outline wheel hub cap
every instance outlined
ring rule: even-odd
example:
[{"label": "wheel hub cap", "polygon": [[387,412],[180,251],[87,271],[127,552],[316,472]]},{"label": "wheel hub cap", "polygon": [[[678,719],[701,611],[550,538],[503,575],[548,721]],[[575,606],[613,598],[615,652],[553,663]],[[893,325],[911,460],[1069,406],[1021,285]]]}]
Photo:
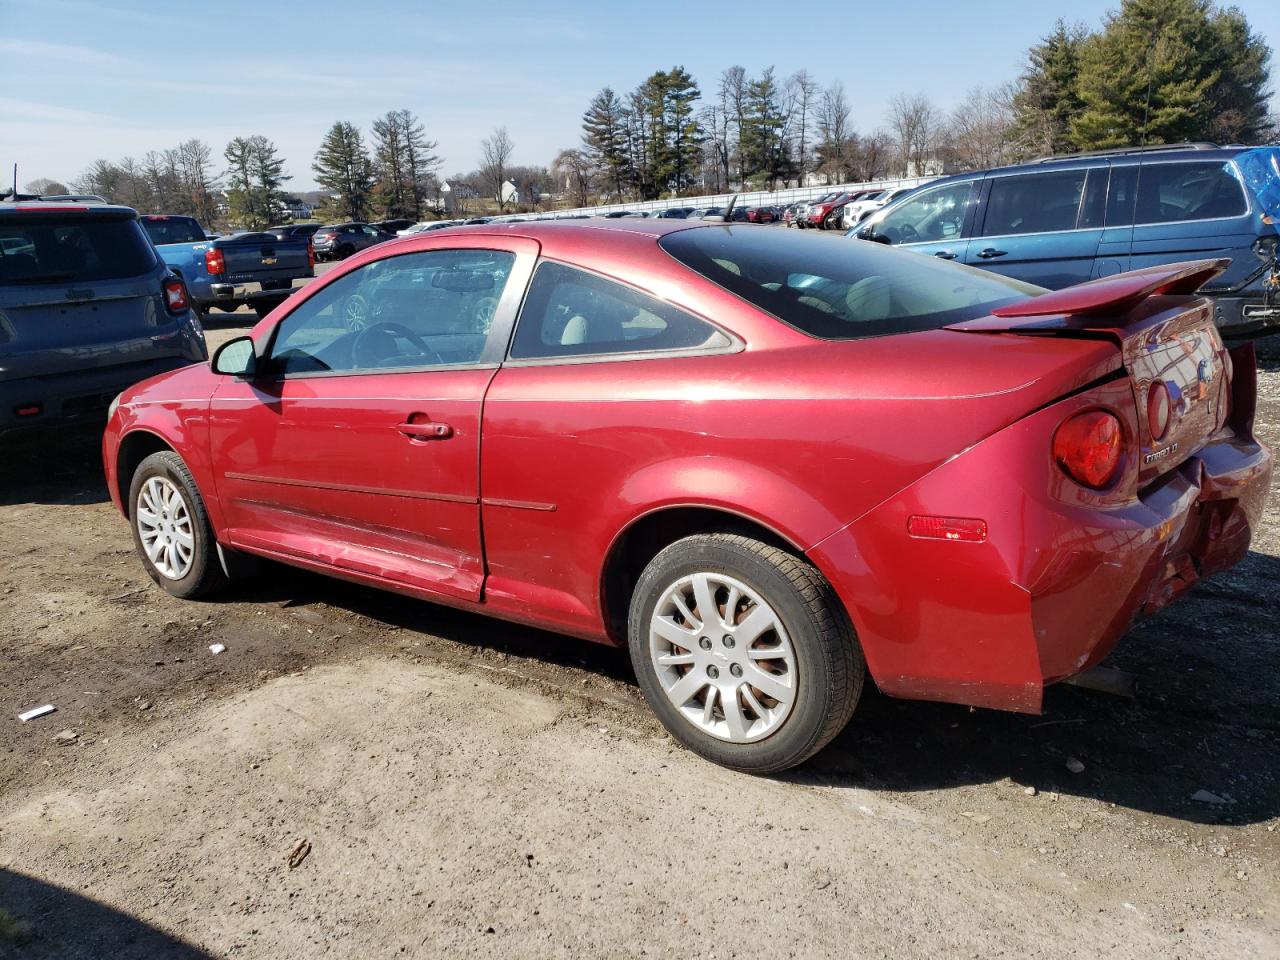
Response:
[{"label": "wheel hub cap", "polygon": [[725,741],[746,743],[761,740],[775,731],[787,717],[796,699],[798,677],[792,645],[780,618],[758,593],[740,581],[720,573],[698,572],[673,583],[660,597],[650,622],[650,651],[655,672],[666,695],[684,718],[702,731]]},{"label": "wheel hub cap", "polygon": [[145,482],[139,492],[134,513],[138,533],[148,560],[161,575],[172,580],[180,580],[189,573],[193,562],[194,550],[194,538],[190,515],[185,501],[175,484],[163,476],[153,476]]}]

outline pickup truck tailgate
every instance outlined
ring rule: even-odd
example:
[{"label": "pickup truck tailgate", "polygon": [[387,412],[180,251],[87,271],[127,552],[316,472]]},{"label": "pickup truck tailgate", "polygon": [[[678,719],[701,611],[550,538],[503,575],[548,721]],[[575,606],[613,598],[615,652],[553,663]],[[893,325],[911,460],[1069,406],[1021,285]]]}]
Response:
[{"label": "pickup truck tailgate", "polygon": [[222,252],[226,272],[219,276],[218,280],[233,283],[284,281],[311,275],[309,241],[305,237],[281,240],[269,233],[251,233],[213,240],[213,245]]}]

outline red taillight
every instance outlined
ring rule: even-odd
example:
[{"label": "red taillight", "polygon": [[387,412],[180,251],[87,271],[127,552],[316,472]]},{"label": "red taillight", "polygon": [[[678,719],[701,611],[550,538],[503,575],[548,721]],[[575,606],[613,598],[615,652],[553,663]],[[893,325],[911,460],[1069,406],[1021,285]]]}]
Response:
[{"label": "red taillight", "polygon": [[190,302],[185,285],[180,279],[172,278],[164,281],[164,291],[167,310],[172,314],[182,313],[190,308]]},{"label": "red taillight", "polygon": [[225,271],[225,262],[222,250],[217,248],[209,248],[205,254],[205,260],[207,272],[213,276],[222,275]]},{"label": "red taillight", "polygon": [[1160,441],[1165,435],[1169,426],[1171,410],[1171,399],[1167,385],[1162,381],[1155,381],[1149,387],[1147,397],[1147,420],[1153,441]]},{"label": "red taillight", "polygon": [[908,523],[908,534],[915,538],[981,543],[986,541],[988,531],[986,521],[978,519],[920,515],[910,516]]},{"label": "red taillight", "polygon": [[316,263],[316,258],[313,240],[308,239],[307,249],[308,257],[308,267],[314,269]]},{"label": "red taillight", "polygon": [[1099,409],[1074,415],[1059,426],[1053,440],[1053,455],[1060,467],[1077,482],[1095,489],[1105,488],[1113,479],[1122,457],[1123,432],[1119,419],[1111,413]]}]

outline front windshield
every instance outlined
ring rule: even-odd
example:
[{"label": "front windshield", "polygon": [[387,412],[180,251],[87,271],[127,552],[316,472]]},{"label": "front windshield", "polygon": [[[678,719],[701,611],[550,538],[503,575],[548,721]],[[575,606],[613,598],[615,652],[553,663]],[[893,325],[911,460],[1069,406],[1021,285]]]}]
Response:
[{"label": "front windshield", "polygon": [[799,330],[822,339],[856,339],[937,328],[986,315],[996,307],[1043,293],[1044,289],[988,272],[865,241],[840,241],[812,234],[722,226],[676,232],[661,239],[660,246],[679,262]]}]

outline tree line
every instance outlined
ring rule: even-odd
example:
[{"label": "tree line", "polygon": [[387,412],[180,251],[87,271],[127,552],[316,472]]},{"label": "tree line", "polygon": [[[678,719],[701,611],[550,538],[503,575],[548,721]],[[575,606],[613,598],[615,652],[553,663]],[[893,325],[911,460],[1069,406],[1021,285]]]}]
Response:
[{"label": "tree line", "polygon": [[[586,105],[580,144],[557,153],[549,169],[512,164],[514,146],[505,126],[481,142],[479,167],[450,176],[442,193],[441,161],[419,118],[406,109],[391,110],[371,124],[368,140],[355,124],[339,120],[327,130],[311,164],[315,178],[328,198],[316,212],[322,219],[422,218],[428,206],[444,205],[456,216],[474,206],[544,206],[552,193],[570,205],[774,187],[786,184],[841,183],[977,169],[1044,156],[1120,146],[1202,140],[1230,143],[1276,142],[1279,128],[1269,103],[1271,49],[1238,9],[1205,0],[1126,0],[1095,29],[1061,21],[1028,51],[1020,77],[994,89],[975,87],[951,111],[943,111],[925,94],[899,94],[889,101],[882,124],[869,131],[855,130],[845,89],[839,80],[823,85],[805,69],[781,79],[770,66],[752,74],[738,64],[723,71],[707,93],[681,65],[654,72],[627,94],[605,86]],[[284,186],[291,178],[274,143],[262,134],[233,138],[217,163],[211,147],[199,139],[117,162],[97,160],[72,186],[141,209],[193,215],[205,223],[257,228],[281,218],[291,197]]]},{"label": "tree line", "polygon": [[1275,142],[1278,123],[1269,110],[1270,49],[1237,8],[1221,8],[1210,0],[1125,0],[1096,30],[1062,21],[1027,53],[1024,70],[1017,80],[992,89],[974,87],[954,109],[944,113],[925,94],[901,94],[891,99],[882,125],[867,133],[855,130],[844,86],[838,81],[823,86],[805,69],[780,80],[770,66],[753,75],[737,64],[724,70],[707,96],[682,66],[654,73],[628,94],[605,87],[592,98],[583,116],[581,144],[558,152],[551,169],[576,206],[605,198],[617,201],[743,189],[775,189],[781,184],[861,181],[975,169],[1044,156],[1120,146],[1206,140],[1228,143]]}]

